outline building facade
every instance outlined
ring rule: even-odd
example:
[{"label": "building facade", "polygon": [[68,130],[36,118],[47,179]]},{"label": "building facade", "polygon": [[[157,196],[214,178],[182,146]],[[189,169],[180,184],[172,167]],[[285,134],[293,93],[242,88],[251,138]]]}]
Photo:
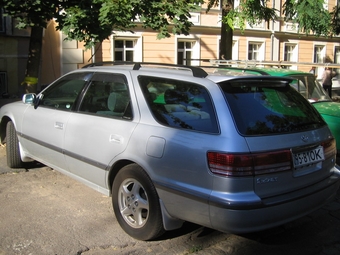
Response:
[{"label": "building facade", "polygon": [[[55,30],[56,24],[51,20],[44,32],[44,41],[42,53],[41,70],[38,87],[46,85],[67,72],[79,68],[88,63],[106,61],[162,62],[175,64],[206,65],[208,60],[218,58],[221,29],[221,9],[218,7],[211,9],[207,14],[204,5],[199,12],[192,13],[191,21],[193,25],[188,36],[180,35],[174,35],[169,38],[158,40],[156,31],[148,30],[138,26],[134,29],[134,33],[114,31],[113,35],[101,44],[89,50],[85,50],[81,42],[73,41],[66,41],[63,34]],[[284,61],[319,63],[340,63],[340,37],[316,37],[312,35],[299,34],[294,24],[284,22],[281,17],[277,20],[269,23],[261,22],[252,27],[248,26],[243,33],[236,27],[234,31],[232,50],[233,60],[249,60]],[[10,94],[19,81],[7,74],[8,90]],[[268,5],[282,12],[283,0],[271,0]],[[326,0],[325,8],[331,11],[337,3],[337,0]],[[292,66],[291,68],[308,71],[312,66]],[[0,73],[5,69],[1,61],[5,61],[0,51]],[[323,68],[319,67],[316,71],[320,77]],[[239,0],[234,0],[236,6]]]}]

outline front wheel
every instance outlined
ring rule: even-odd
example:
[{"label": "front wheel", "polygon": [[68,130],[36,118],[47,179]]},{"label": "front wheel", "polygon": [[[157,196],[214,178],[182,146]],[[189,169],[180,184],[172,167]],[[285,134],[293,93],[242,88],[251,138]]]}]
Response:
[{"label": "front wheel", "polygon": [[144,170],[139,166],[135,164],[131,164],[124,167],[119,171],[114,181],[112,191],[112,198],[113,208],[118,222],[124,231],[131,236],[139,240],[149,240],[157,238],[164,233],[164,230],[159,200],[156,190],[151,180]]},{"label": "front wheel", "polygon": [[7,163],[8,167],[13,168],[21,168],[23,164],[20,154],[19,142],[16,130],[14,125],[12,121],[7,122],[6,131],[6,145]]}]

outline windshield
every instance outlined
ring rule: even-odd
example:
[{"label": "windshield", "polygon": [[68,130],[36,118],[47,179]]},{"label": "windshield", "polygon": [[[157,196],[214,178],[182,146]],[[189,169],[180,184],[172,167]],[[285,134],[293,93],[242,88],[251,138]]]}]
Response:
[{"label": "windshield", "polygon": [[229,105],[238,129],[241,134],[248,136],[261,135],[278,134],[303,131],[323,127],[325,123],[314,107],[290,86],[287,84],[283,84],[278,80],[267,81],[259,80],[239,80],[237,81],[225,81],[219,84],[224,93],[226,100]]},{"label": "windshield", "polygon": [[294,79],[294,80],[291,84],[296,90],[300,92],[300,94],[310,101],[311,103],[321,101],[332,101],[328,95],[324,90],[321,85],[316,79],[313,75],[307,75],[300,74],[302,75],[290,75],[288,76]]}]

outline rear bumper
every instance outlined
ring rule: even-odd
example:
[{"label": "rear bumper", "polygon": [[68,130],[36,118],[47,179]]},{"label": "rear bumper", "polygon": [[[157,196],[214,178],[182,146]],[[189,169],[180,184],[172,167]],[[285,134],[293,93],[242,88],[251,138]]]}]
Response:
[{"label": "rear bumper", "polygon": [[[237,204],[220,204],[213,203],[210,207],[210,217],[212,228],[225,232],[238,233],[246,233],[259,231],[281,225],[304,216],[318,209],[335,198],[335,197],[340,185],[340,167],[337,166],[332,176],[318,185],[320,187],[314,187],[314,191],[308,193],[301,191],[292,196],[290,200],[285,200],[279,197],[263,200],[243,201],[237,208]],[[326,181],[328,185],[324,185]]]}]

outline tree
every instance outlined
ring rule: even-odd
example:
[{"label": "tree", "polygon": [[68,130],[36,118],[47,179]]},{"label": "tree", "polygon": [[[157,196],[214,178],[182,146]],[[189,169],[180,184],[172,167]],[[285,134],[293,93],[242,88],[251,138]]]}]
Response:
[{"label": "tree", "polygon": [[6,14],[11,16],[18,21],[17,28],[24,28],[31,27],[31,34],[29,48],[29,55],[26,70],[24,83],[27,92],[35,92],[38,81],[40,58],[42,43],[42,32],[48,21],[55,18],[59,25],[57,29],[63,31],[69,40],[76,40],[84,42],[87,49],[99,42],[100,43],[111,35],[113,30],[130,31],[136,26],[137,21],[142,21],[143,27],[149,27],[155,30],[159,31],[158,38],[170,37],[170,26],[172,29],[171,33],[176,34],[188,34],[192,24],[189,20],[191,12],[200,4],[205,0],[175,0],[161,1],[139,0],[28,0],[0,0],[0,5],[4,10]]},{"label": "tree", "polygon": [[48,21],[54,17],[54,14],[57,9],[59,1],[47,0],[42,1],[36,0],[21,1],[15,0],[0,0],[0,5],[4,10],[6,15],[10,15],[17,20],[17,28],[21,29],[31,27],[31,34],[29,46],[28,59],[26,67],[25,79],[22,84],[25,88],[26,92],[36,92],[36,86],[38,82],[38,78],[40,62],[42,43],[42,37],[43,27],[45,27]]},{"label": "tree", "polygon": [[[57,20],[59,24],[57,28],[67,35],[67,39],[74,40],[83,41],[86,48],[89,48],[99,42],[99,43],[106,39],[112,34],[112,30],[121,31],[131,31],[140,21],[145,29],[148,27],[154,30],[158,31],[158,39],[172,36],[170,34],[189,34],[189,30],[192,24],[189,20],[190,16],[190,12],[196,10],[205,0],[169,0],[165,1],[139,0],[84,0],[79,4],[66,9]],[[170,26],[172,29],[170,33]]]},{"label": "tree", "polygon": [[[251,26],[263,20],[269,24],[269,21],[274,21],[278,20],[278,10],[268,6],[270,0],[239,0],[240,4],[235,9],[234,4],[234,0],[208,0],[208,11],[214,6],[221,4],[222,10],[221,45],[220,46],[221,51],[219,57],[222,59],[232,59],[232,40],[234,27],[238,26],[242,32],[244,31],[247,23]],[[338,7],[335,7],[332,13],[324,8],[324,0],[286,0],[283,5],[284,21],[293,22],[297,27],[299,32],[307,35],[322,36],[330,36],[339,34],[340,30],[340,19],[338,9]]]}]

